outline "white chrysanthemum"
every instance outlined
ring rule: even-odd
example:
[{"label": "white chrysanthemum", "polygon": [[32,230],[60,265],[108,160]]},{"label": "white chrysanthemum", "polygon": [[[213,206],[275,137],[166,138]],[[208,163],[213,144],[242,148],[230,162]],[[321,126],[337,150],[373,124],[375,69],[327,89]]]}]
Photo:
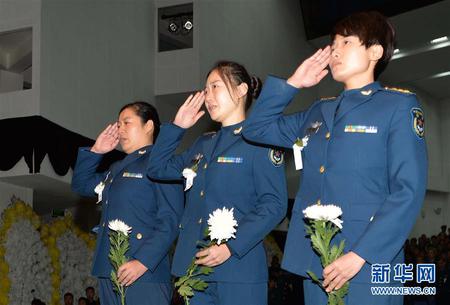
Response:
[{"label": "white chrysanthemum", "polygon": [[116,219],[109,222],[108,227],[112,230],[117,232],[121,232],[125,235],[128,236],[128,233],[130,233],[132,229],[133,228],[129,226],[122,221],[118,219]]},{"label": "white chrysanthemum", "polygon": [[341,208],[335,205],[313,205],[306,208],[303,212],[304,216],[309,219],[329,221],[333,223],[342,230],[342,225],[343,221],[339,218],[342,214]]},{"label": "white chrysanthemum", "polygon": [[234,217],[233,212],[233,208],[229,209],[225,208],[221,209],[217,209],[211,214],[209,214],[208,224],[209,226],[209,235],[211,240],[217,240],[217,244],[219,245],[223,242],[227,241],[231,238],[235,238],[235,234],[236,230],[235,228],[238,224]]},{"label": "white chrysanthemum", "polygon": [[16,305],[29,304],[34,297],[41,299],[48,304],[51,299],[52,288],[50,275],[52,270],[51,264],[47,249],[40,239],[40,235],[32,225],[29,220],[21,219],[14,223],[8,231],[5,243],[6,252],[5,259],[9,267],[9,272],[8,276],[11,282],[9,294],[10,305]]},{"label": "white chrysanthemum", "polygon": [[91,286],[96,287],[96,279],[90,275],[90,271],[93,255],[93,251],[89,249],[84,241],[71,231],[67,231],[57,239],[57,247],[60,251],[61,281],[60,291],[61,295],[69,291],[73,293],[77,297],[85,294],[85,288]]}]

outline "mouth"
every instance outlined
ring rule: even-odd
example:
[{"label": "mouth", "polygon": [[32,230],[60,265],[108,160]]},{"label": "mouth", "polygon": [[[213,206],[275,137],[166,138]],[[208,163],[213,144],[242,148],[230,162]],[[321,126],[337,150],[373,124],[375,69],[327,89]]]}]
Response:
[{"label": "mouth", "polygon": [[207,104],[206,107],[209,113],[213,112],[218,108],[217,105]]},{"label": "mouth", "polygon": [[342,64],[342,62],[334,62],[330,64],[331,69],[335,69],[336,67]]}]

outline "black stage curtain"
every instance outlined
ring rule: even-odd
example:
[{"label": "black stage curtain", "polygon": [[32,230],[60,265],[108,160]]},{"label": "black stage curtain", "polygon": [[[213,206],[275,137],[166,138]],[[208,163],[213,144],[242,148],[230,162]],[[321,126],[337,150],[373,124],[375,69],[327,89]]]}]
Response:
[{"label": "black stage curtain", "polygon": [[[0,171],[7,171],[14,167],[19,160],[24,157],[30,173],[39,173],[41,164],[45,156],[48,155],[51,165],[57,174],[63,176],[67,174],[69,168],[74,168],[79,147],[93,146],[95,141],[64,128],[40,116],[32,116],[28,117],[13,118],[0,120],[0,128],[4,139],[1,151],[0,166]],[[126,155],[122,152],[115,150],[105,155],[97,171],[103,171],[109,168],[112,163],[123,158]]]}]

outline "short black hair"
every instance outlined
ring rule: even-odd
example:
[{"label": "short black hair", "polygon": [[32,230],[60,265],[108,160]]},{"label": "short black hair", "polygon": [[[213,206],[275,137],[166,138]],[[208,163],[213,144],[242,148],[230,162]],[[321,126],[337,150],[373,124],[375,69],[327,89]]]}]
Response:
[{"label": "short black hair", "polygon": [[365,47],[368,48],[379,43],[383,48],[383,55],[378,61],[375,67],[374,74],[375,80],[384,71],[393,55],[395,47],[395,31],[389,20],[382,14],[376,11],[364,11],[349,15],[335,24],[330,34],[332,42],[337,34],[345,37],[350,36],[357,36]]},{"label": "short black hair", "polygon": [[133,109],[136,115],[140,117],[143,124],[147,123],[148,120],[152,120],[154,126],[153,139],[155,141],[159,133],[161,123],[159,117],[157,110],[154,106],[144,101],[135,101],[125,105],[120,109],[119,114],[126,109],[129,108]]}]

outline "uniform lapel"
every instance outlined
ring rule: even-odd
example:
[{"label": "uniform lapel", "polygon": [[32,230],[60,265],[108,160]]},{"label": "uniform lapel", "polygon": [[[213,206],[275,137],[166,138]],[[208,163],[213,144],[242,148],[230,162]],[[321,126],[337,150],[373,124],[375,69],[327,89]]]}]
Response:
[{"label": "uniform lapel", "polygon": [[222,154],[232,146],[240,139],[241,139],[241,134],[239,133],[240,134],[235,134],[232,136],[228,136],[227,135],[226,140],[222,140],[221,143],[220,147],[216,147],[211,157],[214,159]]},{"label": "uniform lapel", "polygon": [[150,152],[150,148],[149,147],[145,147],[141,149],[128,155],[116,166],[112,169],[111,173],[113,177],[117,175],[119,173],[127,166],[138,159],[144,156]]},{"label": "uniform lapel", "polygon": [[210,162],[215,147],[218,139],[220,131],[212,135],[210,139],[204,141],[203,144],[202,152],[204,156],[204,158],[208,161],[206,162]]},{"label": "uniform lapel", "polygon": [[323,118],[327,126],[329,131],[332,131],[334,123],[335,117],[336,109],[342,97],[343,96],[339,96],[336,100],[327,102],[324,102],[321,107]]},{"label": "uniform lapel", "polygon": [[335,119],[335,123],[336,123],[349,112],[361,105],[371,100],[373,94],[377,91],[381,89],[380,83],[376,82],[348,94],[344,94],[344,99],[340,107]]}]

